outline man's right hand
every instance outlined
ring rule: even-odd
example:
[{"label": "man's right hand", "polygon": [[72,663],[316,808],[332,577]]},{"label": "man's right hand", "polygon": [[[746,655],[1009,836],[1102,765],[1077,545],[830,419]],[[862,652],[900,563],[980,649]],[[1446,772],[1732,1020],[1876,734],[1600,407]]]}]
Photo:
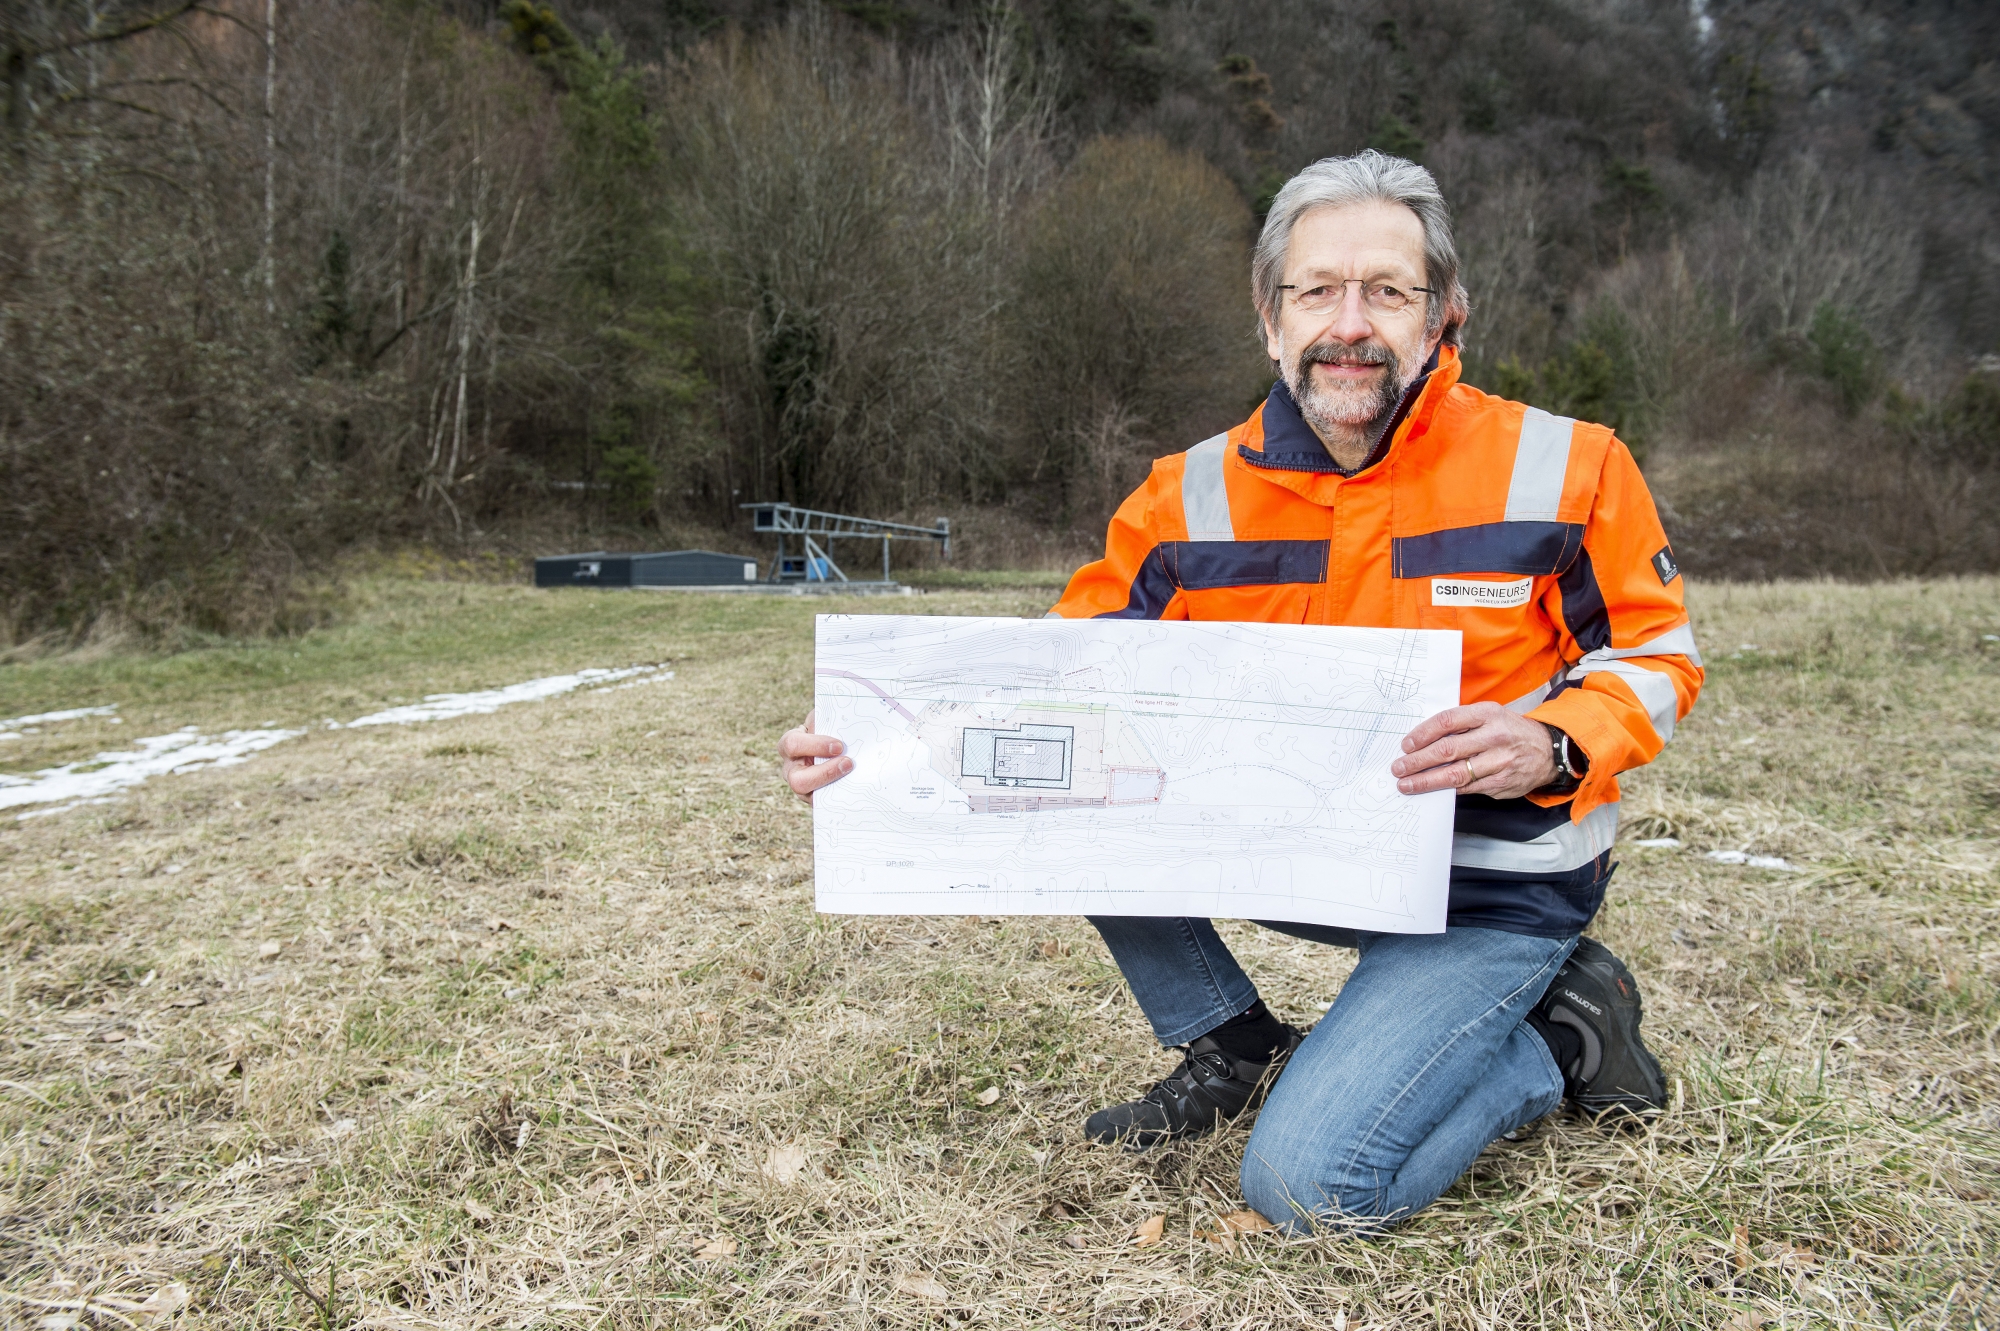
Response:
[{"label": "man's right hand", "polygon": [[783,774],[794,793],[810,804],[815,791],[853,771],[853,759],[845,755],[845,745],[835,737],[814,733],[816,712],[810,712],[802,725],[784,733],[779,742],[779,752]]}]

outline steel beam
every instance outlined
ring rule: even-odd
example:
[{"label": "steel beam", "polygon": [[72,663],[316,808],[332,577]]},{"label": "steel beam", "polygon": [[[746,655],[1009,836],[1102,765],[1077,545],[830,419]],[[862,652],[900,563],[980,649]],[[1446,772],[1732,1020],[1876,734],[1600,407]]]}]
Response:
[{"label": "steel beam", "polygon": [[883,546],[883,583],[891,581],[890,542],[894,540],[925,540],[938,542],[942,558],[950,559],[950,520],[940,516],[934,528],[806,509],[783,503],[746,503],[739,506],[753,513],[753,530],[777,537],[777,553],[768,582],[789,581],[781,575],[789,547],[788,537],[798,536],[806,563],[805,580],[813,580],[815,561],[824,560],[826,567],[842,582],[850,581],[824,546],[832,539],[881,539]]}]

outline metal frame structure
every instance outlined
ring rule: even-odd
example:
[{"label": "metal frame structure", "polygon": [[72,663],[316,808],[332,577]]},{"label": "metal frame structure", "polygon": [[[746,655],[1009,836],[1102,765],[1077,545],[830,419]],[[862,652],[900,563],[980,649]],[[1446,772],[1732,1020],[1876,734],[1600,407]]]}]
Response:
[{"label": "metal frame structure", "polygon": [[[942,558],[950,558],[950,520],[940,517],[932,528],[804,509],[783,503],[746,503],[739,506],[752,512],[754,531],[776,535],[777,550],[767,582],[796,581],[832,581],[823,573],[815,574],[818,560],[841,582],[852,581],[829,554],[824,543],[834,539],[879,539],[882,543],[882,584],[891,583],[890,543],[893,539],[938,541]],[[784,570],[790,536],[799,536],[806,568],[802,576],[785,577]]]}]

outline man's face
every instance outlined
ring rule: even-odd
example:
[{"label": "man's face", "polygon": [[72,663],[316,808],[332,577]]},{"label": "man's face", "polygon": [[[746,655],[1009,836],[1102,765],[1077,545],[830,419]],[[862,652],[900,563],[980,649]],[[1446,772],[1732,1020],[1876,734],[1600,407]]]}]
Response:
[{"label": "man's face", "polygon": [[[1276,321],[1266,323],[1267,346],[1308,423],[1322,436],[1346,435],[1375,423],[1391,412],[1439,340],[1425,330],[1430,295],[1418,294],[1399,312],[1372,310],[1365,294],[1368,283],[1387,283],[1406,291],[1427,285],[1422,224],[1414,212],[1398,204],[1371,203],[1313,209],[1296,220],[1288,244]],[[1310,315],[1299,308],[1298,293],[1334,286],[1343,292],[1335,308]]]}]

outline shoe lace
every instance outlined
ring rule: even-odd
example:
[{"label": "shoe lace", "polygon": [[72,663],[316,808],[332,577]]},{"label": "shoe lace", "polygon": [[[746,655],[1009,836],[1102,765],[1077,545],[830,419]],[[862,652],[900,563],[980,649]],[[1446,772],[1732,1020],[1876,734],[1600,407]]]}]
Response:
[{"label": "shoe lace", "polygon": [[1174,1071],[1155,1085],[1144,1098],[1164,1106],[1167,1095],[1179,1100],[1208,1080],[1227,1080],[1234,1076],[1235,1068],[1228,1056],[1218,1051],[1206,1051],[1196,1056],[1189,1045],[1177,1046],[1183,1058]]}]

